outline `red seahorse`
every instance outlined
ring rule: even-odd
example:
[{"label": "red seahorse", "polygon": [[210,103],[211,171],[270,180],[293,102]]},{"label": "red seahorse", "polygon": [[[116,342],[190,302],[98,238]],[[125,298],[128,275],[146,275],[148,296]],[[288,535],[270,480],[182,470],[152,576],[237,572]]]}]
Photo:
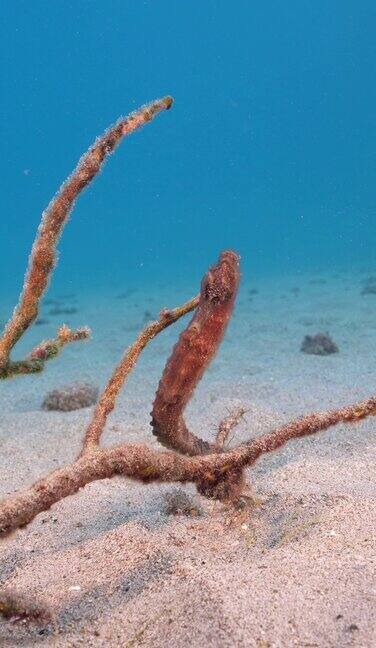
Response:
[{"label": "red seahorse", "polygon": [[210,268],[202,281],[199,304],[191,321],[181,335],[166,365],[157,390],[152,412],[152,421],[153,433],[164,446],[188,455],[206,454],[219,449],[214,445],[197,437],[187,429],[183,416],[184,410],[198,383],[215,354],[221,342],[232,313],[240,278],[239,257],[234,251],[226,251],[221,254],[217,265]]}]

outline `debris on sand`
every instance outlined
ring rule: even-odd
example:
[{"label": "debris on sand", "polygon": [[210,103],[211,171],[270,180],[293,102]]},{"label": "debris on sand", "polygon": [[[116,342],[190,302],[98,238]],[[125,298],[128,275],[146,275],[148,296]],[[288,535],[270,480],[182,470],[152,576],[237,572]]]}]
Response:
[{"label": "debris on sand", "polygon": [[363,282],[363,286],[361,291],[361,295],[371,294],[375,294],[376,296],[376,276],[370,276]]},{"label": "debris on sand", "polygon": [[83,382],[76,382],[71,384],[60,387],[48,392],[42,404],[42,408],[46,410],[66,411],[70,411],[87,407],[94,405],[98,398],[99,391],[97,387],[89,383]]},{"label": "debris on sand", "polygon": [[327,333],[319,333],[313,336],[309,335],[305,336],[301,346],[301,351],[308,354],[321,355],[327,355],[339,352],[339,349],[337,345]]}]

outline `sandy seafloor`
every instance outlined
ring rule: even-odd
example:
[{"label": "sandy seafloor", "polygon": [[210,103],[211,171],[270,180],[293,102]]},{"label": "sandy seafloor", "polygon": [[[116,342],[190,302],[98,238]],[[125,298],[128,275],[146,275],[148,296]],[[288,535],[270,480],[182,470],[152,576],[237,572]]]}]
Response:
[{"label": "sandy seafloor", "polygon": [[[376,646],[376,421],[371,419],[356,426],[339,426],[319,435],[291,443],[277,453],[261,459],[248,474],[258,500],[252,508],[237,515],[196,495],[192,487],[183,487],[203,513],[197,516],[166,514],[166,496],[176,485],[145,486],[119,478],[94,483],[37,517],[28,527],[0,541],[0,586],[26,596],[49,611],[55,623],[46,625],[0,620],[0,646],[166,647],[339,648],[347,647],[370,648]],[[232,442],[251,438],[302,413],[339,406],[370,396],[376,390],[376,295],[360,295],[360,289],[365,273],[271,278],[250,286],[243,284],[233,319],[221,349],[197,391],[186,413],[193,431],[209,439],[222,416],[239,403],[249,409]],[[65,296],[51,290],[48,295],[79,311],[65,318],[71,326],[87,324],[93,328],[92,341],[67,348],[41,375],[8,381],[0,385],[0,489],[3,497],[73,458],[93,409],[64,413],[40,411],[41,401],[48,390],[75,380],[89,380],[102,387],[118,359],[143,322],[164,306],[174,306],[191,296],[191,287],[162,287],[152,292],[141,289],[119,298],[122,288],[108,290],[106,294]],[[151,404],[158,379],[181,324],[177,324],[151,343],[123,392],[107,426],[104,443],[141,440],[156,445],[149,426]],[[338,354],[325,357],[302,354],[299,349],[304,335],[328,330],[341,349]],[[41,313],[50,323],[34,327],[19,350],[52,335],[64,318],[48,315],[49,305]],[[0,319],[4,321],[11,306],[11,295],[1,306]]]}]

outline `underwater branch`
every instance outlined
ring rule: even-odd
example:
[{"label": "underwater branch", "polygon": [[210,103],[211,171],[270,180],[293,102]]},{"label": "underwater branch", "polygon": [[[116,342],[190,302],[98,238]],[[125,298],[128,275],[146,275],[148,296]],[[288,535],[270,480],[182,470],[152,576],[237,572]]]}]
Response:
[{"label": "underwater branch", "polygon": [[[32,249],[22,291],[17,305],[0,338],[0,379],[8,378],[18,375],[38,372],[43,369],[45,361],[55,356],[67,342],[86,339],[89,335],[89,329],[80,329],[64,340],[64,344],[60,344],[59,334],[54,343],[50,343],[50,352],[43,357],[35,358],[35,350],[22,361],[12,362],[10,356],[12,349],[38,316],[40,301],[47,287],[56,263],[56,247],[74,204],[79,195],[89,184],[98,173],[106,159],[114,150],[124,137],[132,133],[154,118],[159,113],[170,108],[173,102],[172,97],[164,97],[141,108],[127,117],[121,119],[100,137],[95,142],[82,157],[73,173],[64,183],[43,214]],[[46,347],[46,343],[42,343],[40,347]]]},{"label": "underwater branch", "polygon": [[94,447],[98,446],[108,416],[115,407],[116,399],[126,379],[135,365],[142,351],[149,342],[159,333],[182,317],[196,308],[199,301],[198,296],[190,300],[181,306],[173,309],[165,309],[161,311],[159,319],[147,325],[141,332],[134,343],[127,349],[119,364],[115,369],[105,389],[101,395],[95,408],[92,419],[88,427],[84,438],[82,454]]},{"label": "underwater branch", "polygon": [[[53,504],[66,497],[75,493],[87,484],[91,482],[119,475],[146,483],[154,481],[165,482],[191,482],[195,484],[200,493],[223,501],[242,496],[235,478],[244,468],[253,464],[264,454],[276,450],[292,439],[316,433],[340,423],[355,423],[371,415],[376,416],[376,396],[368,400],[345,408],[317,414],[311,414],[281,427],[246,444],[222,453],[191,457],[170,451],[159,451],[144,444],[127,444],[102,448],[96,447],[87,451],[73,463],[51,473],[46,477],[39,480],[30,488],[11,497],[0,503],[0,533],[4,535],[30,522],[40,513],[49,509]],[[232,484],[236,488],[231,492]]]}]

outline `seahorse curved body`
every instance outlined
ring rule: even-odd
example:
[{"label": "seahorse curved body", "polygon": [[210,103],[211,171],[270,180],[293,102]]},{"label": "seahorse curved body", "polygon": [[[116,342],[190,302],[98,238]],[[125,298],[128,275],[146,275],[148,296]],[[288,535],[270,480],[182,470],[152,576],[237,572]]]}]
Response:
[{"label": "seahorse curved body", "polygon": [[152,412],[152,421],[153,433],[164,446],[192,456],[219,450],[213,444],[200,439],[188,430],[183,415],[185,409],[197,385],[215,354],[222,340],[232,313],[240,279],[239,257],[234,251],[226,251],[221,254],[217,265],[211,267],[203,279],[201,287],[199,304],[190,323],[180,336],[166,365],[157,390]]}]

